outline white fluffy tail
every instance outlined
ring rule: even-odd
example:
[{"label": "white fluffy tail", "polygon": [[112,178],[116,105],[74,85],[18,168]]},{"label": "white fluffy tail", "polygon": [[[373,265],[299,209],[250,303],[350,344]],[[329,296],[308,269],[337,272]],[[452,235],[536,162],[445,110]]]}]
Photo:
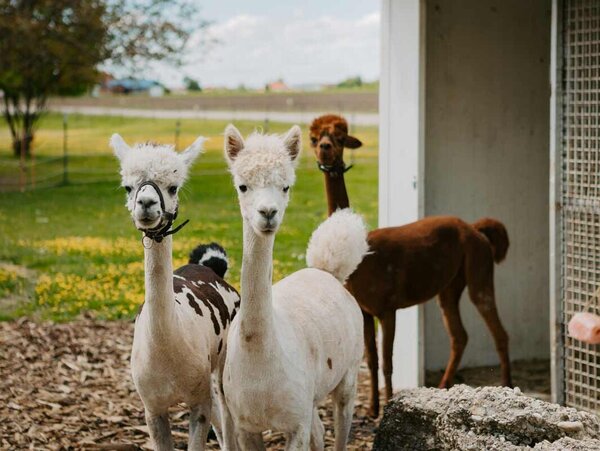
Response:
[{"label": "white fluffy tail", "polygon": [[314,231],[309,242],[306,254],[306,263],[310,267],[327,271],[343,283],[351,275],[368,252],[367,233],[366,227],[362,217],[348,209],[343,209],[335,212]]}]

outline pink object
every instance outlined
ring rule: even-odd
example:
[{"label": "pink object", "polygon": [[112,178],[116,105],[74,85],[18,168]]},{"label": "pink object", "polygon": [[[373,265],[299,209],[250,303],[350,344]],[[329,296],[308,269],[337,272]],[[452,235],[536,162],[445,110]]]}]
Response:
[{"label": "pink object", "polygon": [[584,313],[576,313],[571,319],[568,324],[568,332],[571,337],[590,344],[596,344],[600,343],[600,316],[588,312]]}]

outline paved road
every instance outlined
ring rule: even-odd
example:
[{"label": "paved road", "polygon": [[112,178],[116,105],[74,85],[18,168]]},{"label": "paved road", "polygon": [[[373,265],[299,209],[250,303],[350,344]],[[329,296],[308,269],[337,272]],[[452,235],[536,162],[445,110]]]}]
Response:
[{"label": "paved road", "polygon": [[[310,123],[314,118],[323,113],[315,112],[284,112],[250,111],[192,110],[176,110],[160,109],[156,110],[124,108],[81,106],[52,105],[48,108],[52,111],[70,114],[135,117],[150,118],[173,119],[238,120],[263,121],[268,120],[273,122],[292,123]],[[379,125],[379,117],[377,113],[343,113],[347,120],[353,125],[374,126]]]}]

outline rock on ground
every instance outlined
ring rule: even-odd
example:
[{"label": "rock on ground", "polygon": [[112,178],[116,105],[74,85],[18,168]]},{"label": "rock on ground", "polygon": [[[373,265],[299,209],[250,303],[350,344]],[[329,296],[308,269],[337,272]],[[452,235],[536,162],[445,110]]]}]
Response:
[{"label": "rock on ground", "polygon": [[418,451],[433,450],[502,450],[511,451],[531,449],[549,450],[600,450],[600,422],[595,415],[560,406],[525,396],[517,389],[494,387],[473,388],[463,385],[458,385],[448,390],[421,388],[401,391],[386,407],[374,443],[373,450],[387,451],[412,450]]},{"label": "rock on ground", "polygon": [[595,451],[600,450],[600,440],[592,439],[586,439],[580,440],[564,437],[552,443],[545,441],[537,444],[534,448],[535,450],[548,451],[562,451],[566,450],[573,451]]}]

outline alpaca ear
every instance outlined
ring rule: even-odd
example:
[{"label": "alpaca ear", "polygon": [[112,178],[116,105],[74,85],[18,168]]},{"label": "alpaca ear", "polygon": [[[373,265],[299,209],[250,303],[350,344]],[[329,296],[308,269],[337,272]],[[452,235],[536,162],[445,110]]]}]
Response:
[{"label": "alpaca ear", "polygon": [[227,161],[230,166],[237,157],[239,153],[244,147],[244,142],[243,138],[237,128],[233,124],[229,124],[226,128],[224,134],[224,153]]},{"label": "alpaca ear", "polygon": [[353,136],[347,135],[344,141],[344,147],[351,148],[349,149],[354,149],[358,148],[362,146],[362,142]]},{"label": "alpaca ear", "polygon": [[180,157],[187,166],[191,166],[195,159],[203,152],[204,148],[203,144],[206,140],[206,137],[200,136],[187,148],[180,154]]},{"label": "alpaca ear", "polygon": [[113,134],[109,142],[111,147],[113,148],[114,153],[121,162],[125,156],[131,149],[119,134]]},{"label": "alpaca ear", "polygon": [[302,133],[300,128],[298,125],[294,125],[288,132],[283,139],[286,148],[293,162],[296,160],[300,153],[301,147],[301,137]]}]

